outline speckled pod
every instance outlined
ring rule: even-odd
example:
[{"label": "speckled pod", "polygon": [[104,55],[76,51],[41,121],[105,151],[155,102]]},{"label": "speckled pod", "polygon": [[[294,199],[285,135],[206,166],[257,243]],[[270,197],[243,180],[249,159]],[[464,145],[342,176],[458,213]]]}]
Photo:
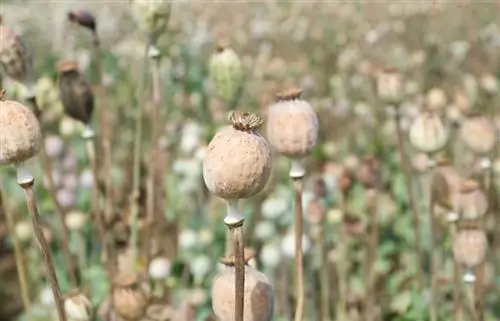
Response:
[{"label": "speckled pod", "polygon": [[203,162],[203,177],[208,190],[212,193],[224,199],[238,199],[250,197],[261,191],[267,183],[272,165],[271,153],[266,139],[256,131],[256,127],[262,124],[262,118],[245,113],[232,113],[230,119],[233,125],[225,127],[218,131],[209,144]]},{"label": "speckled pod", "polygon": [[79,72],[77,63],[73,61],[60,61],[57,66],[60,76],[59,84],[60,96],[64,109],[67,115],[86,124],[90,123],[94,107],[94,97],[89,84],[83,75]]},{"label": "speckled pod", "polygon": [[452,201],[455,212],[459,214],[462,219],[469,220],[475,220],[480,218],[485,215],[488,208],[488,202],[486,196],[480,189],[478,183],[473,180],[464,180],[460,185],[459,193],[454,193],[452,196]]},{"label": "speckled pod", "polygon": [[433,153],[439,150],[445,146],[448,138],[448,131],[438,114],[430,111],[422,111],[417,116],[411,125],[409,131],[409,139],[412,145],[421,152],[429,153]]},{"label": "speckled pod", "polygon": [[21,163],[37,155],[42,145],[43,138],[40,126],[35,116],[29,108],[15,101],[6,100],[1,92],[0,95],[0,165],[15,164]]},{"label": "speckled pod", "polygon": [[148,305],[148,295],[141,285],[138,276],[134,274],[123,274],[117,276],[114,280],[113,301],[116,313],[123,319],[131,321],[139,320],[145,313]]},{"label": "speckled pod", "polygon": [[33,91],[30,95],[34,95],[34,75],[33,62],[31,53],[20,36],[15,33],[11,28],[1,24],[1,19],[0,22],[0,63],[7,76],[16,81],[28,87],[28,89]]},{"label": "speckled pod", "polygon": [[291,158],[301,158],[309,154],[316,144],[317,140],[319,126],[318,119],[313,109],[309,103],[301,98],[301,89],[293,89],[286,92],[278,94],[278,102],[270,106],[268,110],[267,131],[267,135],[270,143],[275,150],[284,155]]},{"label": "speckled pod", "polygon": [[[274,298],[272,286],[269,280],[264,274],[253,268],[247,265],[245,269],[244,304],[244,315],[243,320],[248,321],[268,321],[272,319],[274,304],[273,298]],[[214,313],[219,321],[235,321],[235,270],[234,266],[226,266],[216,277],[212,286],[212,306]]]},{"label": "speckled pod", "polygon": [[459,231],[455,236],[452,245],[454,260],[465,268],[473,268],[475,267],[484,261],[488,245],[487,239],[484,231],[479,229],[472,228],[468,228]]},{"label": "speckled pod", "polygon": [[240,59],[236,53],[232,49],[222,46],[218,46],[216,52],[212,55],[209,66],[210,78],[214,87],[216,95],[221,99],[227,101],[232,101],[236,96],[241,87],[243,74],[242,64]]},{"label": "speckled pod", "polygon": [[157,0],[153,1],[149,0],[133,0],[131,3],[131,12],[138,25],[141,30],[150,36],[153,40],[158,38],[167,28],[167,27],[171,12],[171,1],[167,0]]},{"label": "speckled pod", "polygon": [[460,130],[460,139],[464,142],[465,146],[473,152],[477,154],[486,154],[492,151],[496,140],[495,129],[493,125],[490,120],[485,117],[481,116],[466,119],[462,122]]}]

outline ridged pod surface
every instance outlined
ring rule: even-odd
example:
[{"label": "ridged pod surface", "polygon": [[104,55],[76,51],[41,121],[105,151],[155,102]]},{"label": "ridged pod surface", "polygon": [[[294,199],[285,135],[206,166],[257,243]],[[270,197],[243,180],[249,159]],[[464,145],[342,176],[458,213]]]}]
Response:
[{"label": "ridged pod surface", "polygon": [[151,37],[154,40],[167,30],[167,27],[171,12],[171,1],[167,0],[157,0],[153,1],[149,0],[133,0],[131,3],[131,10],[134,18],[138,24],[140,29]]},{"label": "ridged pod surface", "polygon": [[[268,321],[272,318],[274,306],[274,297],[272,285],[269,280],[264,274],[253,268],[247,265],[245,269],[244,304],[244,315],[243,320],[248,321]],[[235,270],[234,266],[226,266],[215,278],[212,287],[212,306],[214,313],[219,321],[231,321],[235,320]]]},{"label": "ridged pod surface", "polygon": [[236,96],[241,86],[243,75],[242,62],[236,53],[231,49],[221,45],[217,48],[216,52],[212,55],[209,66],[210,78],[214,86],[216,95],[221,99],[227,101],[232,101]]},{"label": "ridged pod surface", "polygon": [[278,94],[278,101],[270,106],[268,110],[267,129],[267,136],[272,147],[281,154],[291,158],[301,158],[309,154],[316,144],[318,135],[319,125],[318,118],[310,104],[301,98],[301,89],[293,89],[282,93]]},{"label": "ridged pod surface", "polygon": [[495,144],[496,138],[495,128],[489,119],[483,116],[468,118],[462,122],[460,130],[460,139],[464,142],[465,146],[473,152],[477,154],[484,154],[488,153],[492,151]]},{"label": "ridged pod surface", "polygon": [[39,123],[35,116],[30,109],[22,104],[15,101],[5,99],[2,92],[0,95],[0,165],[4,165],[21,163],[37,155],[41,148],[43,140],[43,137]]},{"label": "ridged pod surface", "polygon": [[427,110],[419,113],[411,125],[409,131],[409,139],[411,144],[417,149],[422,152],[431,153],[438,151],[446,145],[448,138],[448,131],[438,114]]},{"label": "ridged pod surface", "polygon": [[262,124],[262,118],[246,113],[235,113],[231,113],[232,126],[225,127],[218,131],[209,144],[203,162],[203,177],[208,190],[212,193],[224,199],[238,199],[251,197],[262,190],[267,183],[272,165],[271,153],[266,139],[257,132],[256,128]]},{"label": "ridged pod surface", "polygon": [[31,53],[20,36],[16,34],[14,30],[2,24],[0,19],[0,63],[7,76],[18,82],[28,86],[31,85],[34,80],[34,75],[33,62]]},{"label": "ridged pod surface", "polygon": [[488,245],[488,244],[485,232],[480,229],[469,228],[458,231],[453,240],[453,255],[456,262],[467,268],[473,268],[475,267],[484,261]]},{"label": "ridged pod surface", "polygon": [[114,280],[115,287],[112,294],[115,311],[123,319],[132,321],[139,320],[145,313],[149,302],[147,293],[143,288],[137,275],[135,274],[119,274]]},{"label": "ridged pod surface", "polygon": [[57,68],[60,75],[59,86],[61,100],[65,111],[67,115],[86,124],[88,124],[91,120],[94,108],[94,97],[90,86],[84,76],[79,72],[77,63],[73,61],[62,61],[58,63]]}]

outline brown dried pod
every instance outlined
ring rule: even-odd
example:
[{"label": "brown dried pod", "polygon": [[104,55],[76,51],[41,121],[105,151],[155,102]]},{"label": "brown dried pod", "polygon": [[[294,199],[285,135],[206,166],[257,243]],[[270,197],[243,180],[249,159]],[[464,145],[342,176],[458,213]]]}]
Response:
[{"label": "brown dried pod", "polygon": [[279,153],[291,158],[302,158],[311,152],[315,146],[317,141],[319,125],[317,116],[310,104],[301,98],[301,89],[292,89],[287,91],[277,94],[278,100],[275,104],[269,106],[268,111],[267,135],[270,143]]},{"label": "brown dried pod", "polygon": [[224,199],[238,199],[251,197],[262,190],[268,181],[272,164],[271,153],[266,139],[257,132],[256,128],[262,124],[262,119],[256,115],[245,113],[233,112],[230,117],[232,124],[219,130],[209,144],[203,162],[203,177],[208,190],[212,193]]},{"label": "brown dried pod", "polygon": [[96,29],[96,22],[95,18],[93,14],[87,11],[83,10],[76,10],[74,11],[70,11],[67,16],[69,21],[73,23],[76,23],[83,27],[87,28],[94,32]]},{"label": "brown dried pod", "polygon": [[452,196],[459,193],[460,184],[462,180],[461,176],[459,174],[454,167],[450,165],[445,159],[438,162],[436,170],[432,179],[431,190],[433,194],[434,199],[436,203],[445,208],[449,210],[453,210],[454,208],[452,198]]},{"label": "brown dried pod", "polygon": [[479,184],[475,181],[470,179],[466,179],[460,183],[458,193],[452,194],[452,201],[453,207],[455,212],[459,214],[462,219],[469,220],[475,220],[480,218],[485,215],[488,208],[488,203],[486,195],[480,190]]},{"label": "brown dried pod", "polygon": [[13,80],[26,86],[28,92],[26,96],[33,97],[36,95],[36,84],[34,72],[32,54],[21,37],[12,29],[5,25],[0,21],[0,64],[6,75]]},{"label": "brown dried pod", "polygon": [[476,267],[484,261],[488,247],[488,243],[485,232],[481,229],[469,227],[459,230],[454,237],[452,247],[454,259],[456,262],[466,268],[470,269]]},{"label": "brown dried pod", "polygon": [[19,164],[37,155],[41,148],[43,142],[43,138],[39,122],[29,108],[18,102],[6,99],[4,90],[0,94],[0,165],[14,165]]},{"label": "brown dried pod", "polygon": [[[265,275],[254,268],[246,265],[245,270],[244,299],[244,313],[243,320],[248,321],[269,321],[272,319],[274,304],[274,295],[272,286],[269,280]],[[219,321],[235,321],[235,270],[234,265],[230,262],[215,278],[212,287],[212,306],[214,313]]]},{"label": "brown dried pod", "polygon": [[83,75],[79,71],[77,62],[73,61],[61,61],[56,65],[60,76],[59,87],[61,100],[64,108],[67,115],[86,124],[90,123],[94,107],[94,97],[90,86]]},{"label": "brown dried pod", "polygon": [[113,281],[114,285],[113,294],[112,292],[114,307],[116,312],[122,319],[133,321],[138,320],[145,314],[149,301],[148,295],[143,286],[142,287],[141,277],[137,274],[133,273],[119,274]]},{"label": "brown dried pod", "polygon": [[483,116],[468,118],[462,122],[460,130],[460,139],[464,142],[465,146],[473,152],[477,154],[486,154],[492,151],[494,147],[496,140],[496,134],[495,129],[491,121],[487,118]]}]

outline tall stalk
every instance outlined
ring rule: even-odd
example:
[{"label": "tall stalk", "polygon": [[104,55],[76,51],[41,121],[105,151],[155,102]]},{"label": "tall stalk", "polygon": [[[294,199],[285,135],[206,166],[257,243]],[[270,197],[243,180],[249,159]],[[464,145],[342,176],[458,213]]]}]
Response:
[{"label": "tall stalk", "polygon": [[21,244],[16,233],[15,234],[14,220],[10,211],[7,211],[3,205],[3,197],[2,186],[0,186],[0,216],[5,215],[7,226],[10,232],[11,232],[14,249],[15,260],[17,272],[20,288],[24,311],[25,311],[27,315],[29,321],[31,318],[30,303],[27,277]]},{"label": "tall stalk", "polygon": [[345,217],[347,216],[348,202],[348,193],[343,190],[341,204],[342,216],[342,220],[340,226],[339,237],[337,243],[337,271],[338,293],[338,299],[336,307],[336,320],[346,320],[347,316],[347,312],[346,310],[347,304],[347,298],[348,284],[347,280],[348,274],[346,257],[347,241],[348,243],[347,232],[345,226]]},{"label": "tall stalk", "polygon": [[367,192],[369,201],[368,208],[368,214],[370,221],[369,225],[370,227],[366,248],[365,269],[364,274],[366,290],[365,317],[365,321],[373,320],[376,319],[374,310],[376,293],[375,292],[375,279],[376,275],[374,270],[377,254],[377,249],[379,241],[379,233],[378,218],[377,201],[378,193],[376,189],[369,189]]},{"label": "tall stalk", "polygon": [[295,315],[294,320],[299,321],[303,320],[304,310],[304,277],[303,254],[302,248],[303,228],[303,216],[302,199],[303,179],[305,172],[301,163],[296,160],[292,160],[292,167],[289,175],[293,182],[295,199],[294,203],[295,247],[295,269],[296,277],[297,295]]},{"label": "tall stalk", "polygon": [[[461,281],[461,273],[459,264],[453,259],[453,321],[459,321],[461,318],[461,289],[460,285]],[[451,236],[453,240],[457,232],[457,223],[453,221],[451,228]]]},{"label": "tall stalk", "polygon": [[[431,253],[430,260],[430,282],[431,290],[430,295],[429,312],[431,321],[437,321],[438,315],[438,311],[439,301],[437,285],[438,264],[439,254],[439,249],[436,245],[436,237],[437,229],[434,210],[435,206],[435,201],[434,196],[432,192],[431,187],[432,178],[434,174],[434,166],[431,165],[430,171],[429,171],[426,184],[427,184],[426,188],[428,192],[428,199],[429,201],[428,210],[430,229],[429,244]],[[431,159],[431,155],[429,155],[429,159]]]},{"label": "tall stalk", "polygon": [[[47,178],[47,188],[54,205],[54,209],[61,225],[62,237],[61,249],[71,286],[75,288],[78,286],[76,275],[76,270],[69,247],[69,230],[65,223],[65,216],[66,214],[57,197],[57,189],[53,177],[53,172],[51,162],[45,150],[44,143],[39,154],[44,171]],[[28,100],[33,108],[34,113],[40,123],[42,123],[42,112],[37,103],[36,97],[30,97]]]},{"label": "tall stalk", "polygon": [[415,199],[415,195],[412,182],[410,165],[405,148],[405,140],[403,130],[401,126],[401,118],[399,110],[396,107],[395,112],[395,118],[398,143],[398,149],[400,157],[401,165],[405,181],[405,185],[408,197],[408,199],[414,222],[413,228],[415,242],[416,262],[417,260],[416,266],[417,286],[419,290],[422,290],[424,277],[423,276],[423,259],[421,247],[420,230],[420,219],[418,215],[417,207]]},{"label": "tall stalk", "polygon": [[16,166],[17,170],[18,183],[22,189],[23,188],[28,209],[32,220],[33,228],[40,249],[43,257],[47,275],[54,297],[56,307],[60,321],[66,321],[65,311],[63,306],[64,304],[54,266],[52,256],[51,254],[43,232],[41,220],[38,209],[34,188],[34,178],[27,170],[24,166],[24,164],[19,164]]}]

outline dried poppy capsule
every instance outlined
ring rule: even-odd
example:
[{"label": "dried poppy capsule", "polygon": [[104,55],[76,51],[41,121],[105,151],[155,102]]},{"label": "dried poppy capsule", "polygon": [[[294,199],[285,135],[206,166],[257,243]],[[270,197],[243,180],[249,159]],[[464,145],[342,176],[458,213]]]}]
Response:
[{"label": "dried poppy capsule", "polygon": [[139,320],[144,314],[148,305],[148,296],[145,290],[142,286],[140,278],[137,274],[121,274],[116,277],[113,282],[115,286],[112,294],[113,296],[113,300],[116,313],[123,319],[132,321]]},{"label": "dried poppy capsule", "polygon": [[84,10],[76,10],[68,13],[68,20],[71,22],[76,23],[83,27],[90,29],[94,33],[96,29],[96,22],[95,18],[92,13],[89,12]]},{"label": "dried poppy capsule", "polygon": [[[454,260],[465,268],[469,270],[473,269],[484,261],[488,247],[488,243],[485,232],[483,230],[476,228],[466,228],[458,231],[454,237],[452,247]],[[466,280],[474,281],[474,276],[472,275],[466,275]]]},{"label": "dried poppy capsule", "polygon": [[483,116],[479,116],[466,119],[462,122],[460,130],[460,139],[464,142],[465,146],[473,152],[477,154],[486,154],[492,151],[496,141],[496,136],[495,129],[491,121],[487,118]]},{"label": "dried poppy capsule", "polygon": [[433,153],[439,150],[445,146],[448,138],[448,131],[438,114],[427,110],[424,110],[419,113],[411,125],[409,131],[409,139],[412,145],[421,152],[429,153]]},{"label": "dried poppy capsule", "polygon": [[[272,285],[267,277],[262,273],[247,264],[245,268],[244,301],[244,313],[243,320],[248,321],[268,321],[272,319],[274,304],[274,297]],[[235,321],[235,276],[234,257],[227,257],[220,261],[225,265],[221,272],[216,276],[212,286],[212,308],[218,320],[223,321]],[[248,263],[252,257],[245,252],[245,262]]]},{"label": "dried poppy capsule", "polygon": [[317,141],[319,125],[317,116],[310,104],[301,98],[301,89],[295,88],[278,94],[278,102],[270,106],[268,110],[268,115],[267,134],[271,145],[280,153],[290,158],[297,160],[302,158],[309,154],[316,145]]},{"label": "dried poppy capsule", "polygon": [[[437,204],[449,210],[454,210],[453,202],[452,197],[459,193],[460,186],[462,179],[458,172],[456,170],[450,163],[449,161],[443,159],[438,162],[435,172],[433,176],[431,185],[433,197]],[[453,213],[453,216],[457,216],[457,213]]]},{"label": "dried poppy capsule", "polygon": [[90,321],[92,318],[92,305],[88,298],[83,294],[77,290],[73,290],[65,296],[64,303],[64,307],[66,315],[69,321]]},{"label": "dried poppy capsule", "polygon": [[228,101],[233,101],[241,88],[243,76],[243,70],[241,61],[237,54],[230,48],[222,44],[218,44],[216,51],[212,56],[210,60],[209,67],[210,78],[213,84],[217,96],[223,100]]},{"label": "dried poppy capsule", "polygon": [[488,208],[488,204],[487,199],[484,193],[480,190],[479,185],[476,181],[468,179],[462,181],[459,188],[459,192],[452,195],[452,201],[455,212],[459,213],[462,219],[471,220],[475,220],[481,218],[486,212]]},{"label": "dried poppy capsule", "polygon": [[258,116],[246,113],[233,112],[230,117],[232,124],[219,130],[209,144],[203,162],[203,177],[208,190],[212,193],[227,200],[232,199],[238,199],[251,197],[263,189],[269,177],[272,164],[271,153],[266,139],[257,132],[256,128],[262,124],[263,120]]},{"label": "dried poppy capsule", "polygon": [[0,16],[0,63],[6,75],[13,80],[22,84],[27,87],[27,97],[31,98],[36,96],[36,82],[34,72],[32,55],[21,37],[12,29],[7,26],[3,25]]},{"label": "dried poppy capsule", "polygon": [[90,123],[94,107],[94,97],[89,84],[83,75],[79,72],[77,63],[74,61],[60,61],[57,65],[57,69],[60,75],[59,87],[60,93],[60,97],[67,115],[82,122],[86,125]]},{"label": "dried poppy capsule", "polygon": [[20,165],[27,160],[37,155],[41,148],[43,142],[43,138],[39,122],[29,108],[15,101],[7,100],[3,90],[0,94],[0,165]]},{"label": "dried poppy capsule", "polygon": [[402,97],[403,91],[403,79],[401,74],[394,69],[387,69],[379,72],[376,79],[377,93],[380,99],[387,102],[392,103],[396,103],[400,101]]},{"label": "dried poppy capsule", "polygon": [[149,0],[133,0],[131,3],[131,11],[134,18],[139,26],[140,29],[150,37],[153,42],[166,31],[171,13],[171,1],[167,0],[157,0],[153,1]]}]

